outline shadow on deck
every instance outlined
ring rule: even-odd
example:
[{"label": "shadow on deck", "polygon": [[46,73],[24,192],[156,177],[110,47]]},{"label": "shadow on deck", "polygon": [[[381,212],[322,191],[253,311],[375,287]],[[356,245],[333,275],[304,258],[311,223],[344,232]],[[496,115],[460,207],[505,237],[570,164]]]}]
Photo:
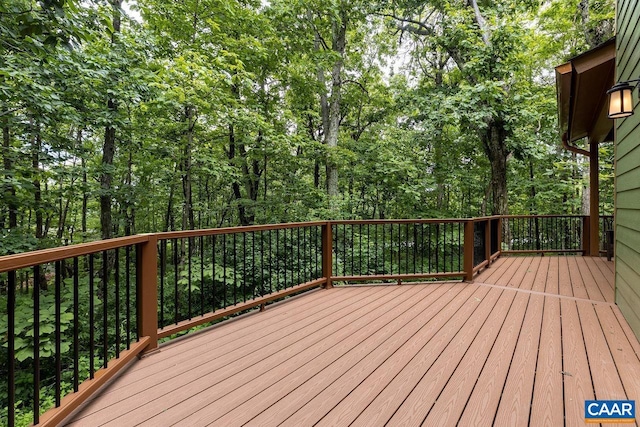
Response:
[{"label": "shadow on deck", "polygon": [[291,425],[452,425],[583,425],[585,399],[640,399],[640,345],[614,303],[613,264],[598,258],[570,257],[503,257],[475,278],[475,283],[445,282],[396,286],[356,286],[313,291],[271,307],[264,312],[247,315],[161,347],[160,351],[134,363],[69,421],[69,426],[182,425]]}]

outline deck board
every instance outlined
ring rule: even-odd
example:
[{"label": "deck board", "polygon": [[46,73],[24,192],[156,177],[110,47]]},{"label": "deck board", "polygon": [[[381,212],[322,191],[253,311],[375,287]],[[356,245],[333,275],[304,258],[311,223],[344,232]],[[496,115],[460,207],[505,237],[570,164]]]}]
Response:
[{"label": "deck board", "polygon": [[501,257],[474,279],[474,283],[448,282],[410,285],[341,287],[312,292],[272,306],[264,312],[247,315],[162,346],[160,351],[138,361],[67,422],[72,426],[133,425],[295,426],[462,425],[583,425],[584,399],[640,399],[640,344],[613,302],[613,275],[610,263],[598,258],[574,257]]},{"label": "deck board", "polygon": [[534,389],[530,420],[535,420],[539,425],[558,426],[563,424],[564,407],[556,402],[563,402],[562,354],[561,345],[560,310],[560,298],[545,297],[543,310],[540,342],[535,373]]},{"label": "deck board", "polygon": [[564,406],[567,419],[580,419],[584,414],[584,400],[594,400],[593,386],[583,336],[582,327],[578,313],[576,302],[564,298],[561,302],[562,351],[563,357],[562,371],[564,387]]}]

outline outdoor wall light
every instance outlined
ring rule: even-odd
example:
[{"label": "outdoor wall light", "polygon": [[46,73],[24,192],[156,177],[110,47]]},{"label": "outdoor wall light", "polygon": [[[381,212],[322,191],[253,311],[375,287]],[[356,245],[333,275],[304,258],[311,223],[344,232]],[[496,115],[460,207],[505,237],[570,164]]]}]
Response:
[{"label": "outdoor wall light", "polygon": [[613,119],[624,118],[633,115],[633,99],[632,92],[638,85],[640,79],[625,81],[617,83],[606,93],[609,94],[609,107],[608,118]]}]

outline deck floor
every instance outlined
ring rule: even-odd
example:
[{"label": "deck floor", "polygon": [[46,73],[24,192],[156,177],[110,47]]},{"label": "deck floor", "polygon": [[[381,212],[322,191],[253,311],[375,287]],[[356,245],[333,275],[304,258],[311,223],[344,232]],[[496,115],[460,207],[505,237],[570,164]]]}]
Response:
[{"label": "deck floor", "polygon": [[339,426],[463,425],[468,426],[584,425],[584,399],[640,399],[640,345],[614,303],[613,264],[598,258],[568,257],[503,257],[469,283],[454,282],[411,285],[339,287],[310,293],[162,347],[160,351],[135,363],[70,421],[69,426],[170,426],[238,425]]}]

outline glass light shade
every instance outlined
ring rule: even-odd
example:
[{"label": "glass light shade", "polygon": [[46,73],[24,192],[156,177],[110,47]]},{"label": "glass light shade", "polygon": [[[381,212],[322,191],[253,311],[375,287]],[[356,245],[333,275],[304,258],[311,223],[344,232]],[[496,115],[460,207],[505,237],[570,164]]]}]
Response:
[{"label": "glass light shade", "polygon": [[634,87],[627,83],[618,83],[611,88],[607,93],[609,94],[609,108],[608,117],[612,119],[627,117],[633,115],[633,101],[632,92]]}]

